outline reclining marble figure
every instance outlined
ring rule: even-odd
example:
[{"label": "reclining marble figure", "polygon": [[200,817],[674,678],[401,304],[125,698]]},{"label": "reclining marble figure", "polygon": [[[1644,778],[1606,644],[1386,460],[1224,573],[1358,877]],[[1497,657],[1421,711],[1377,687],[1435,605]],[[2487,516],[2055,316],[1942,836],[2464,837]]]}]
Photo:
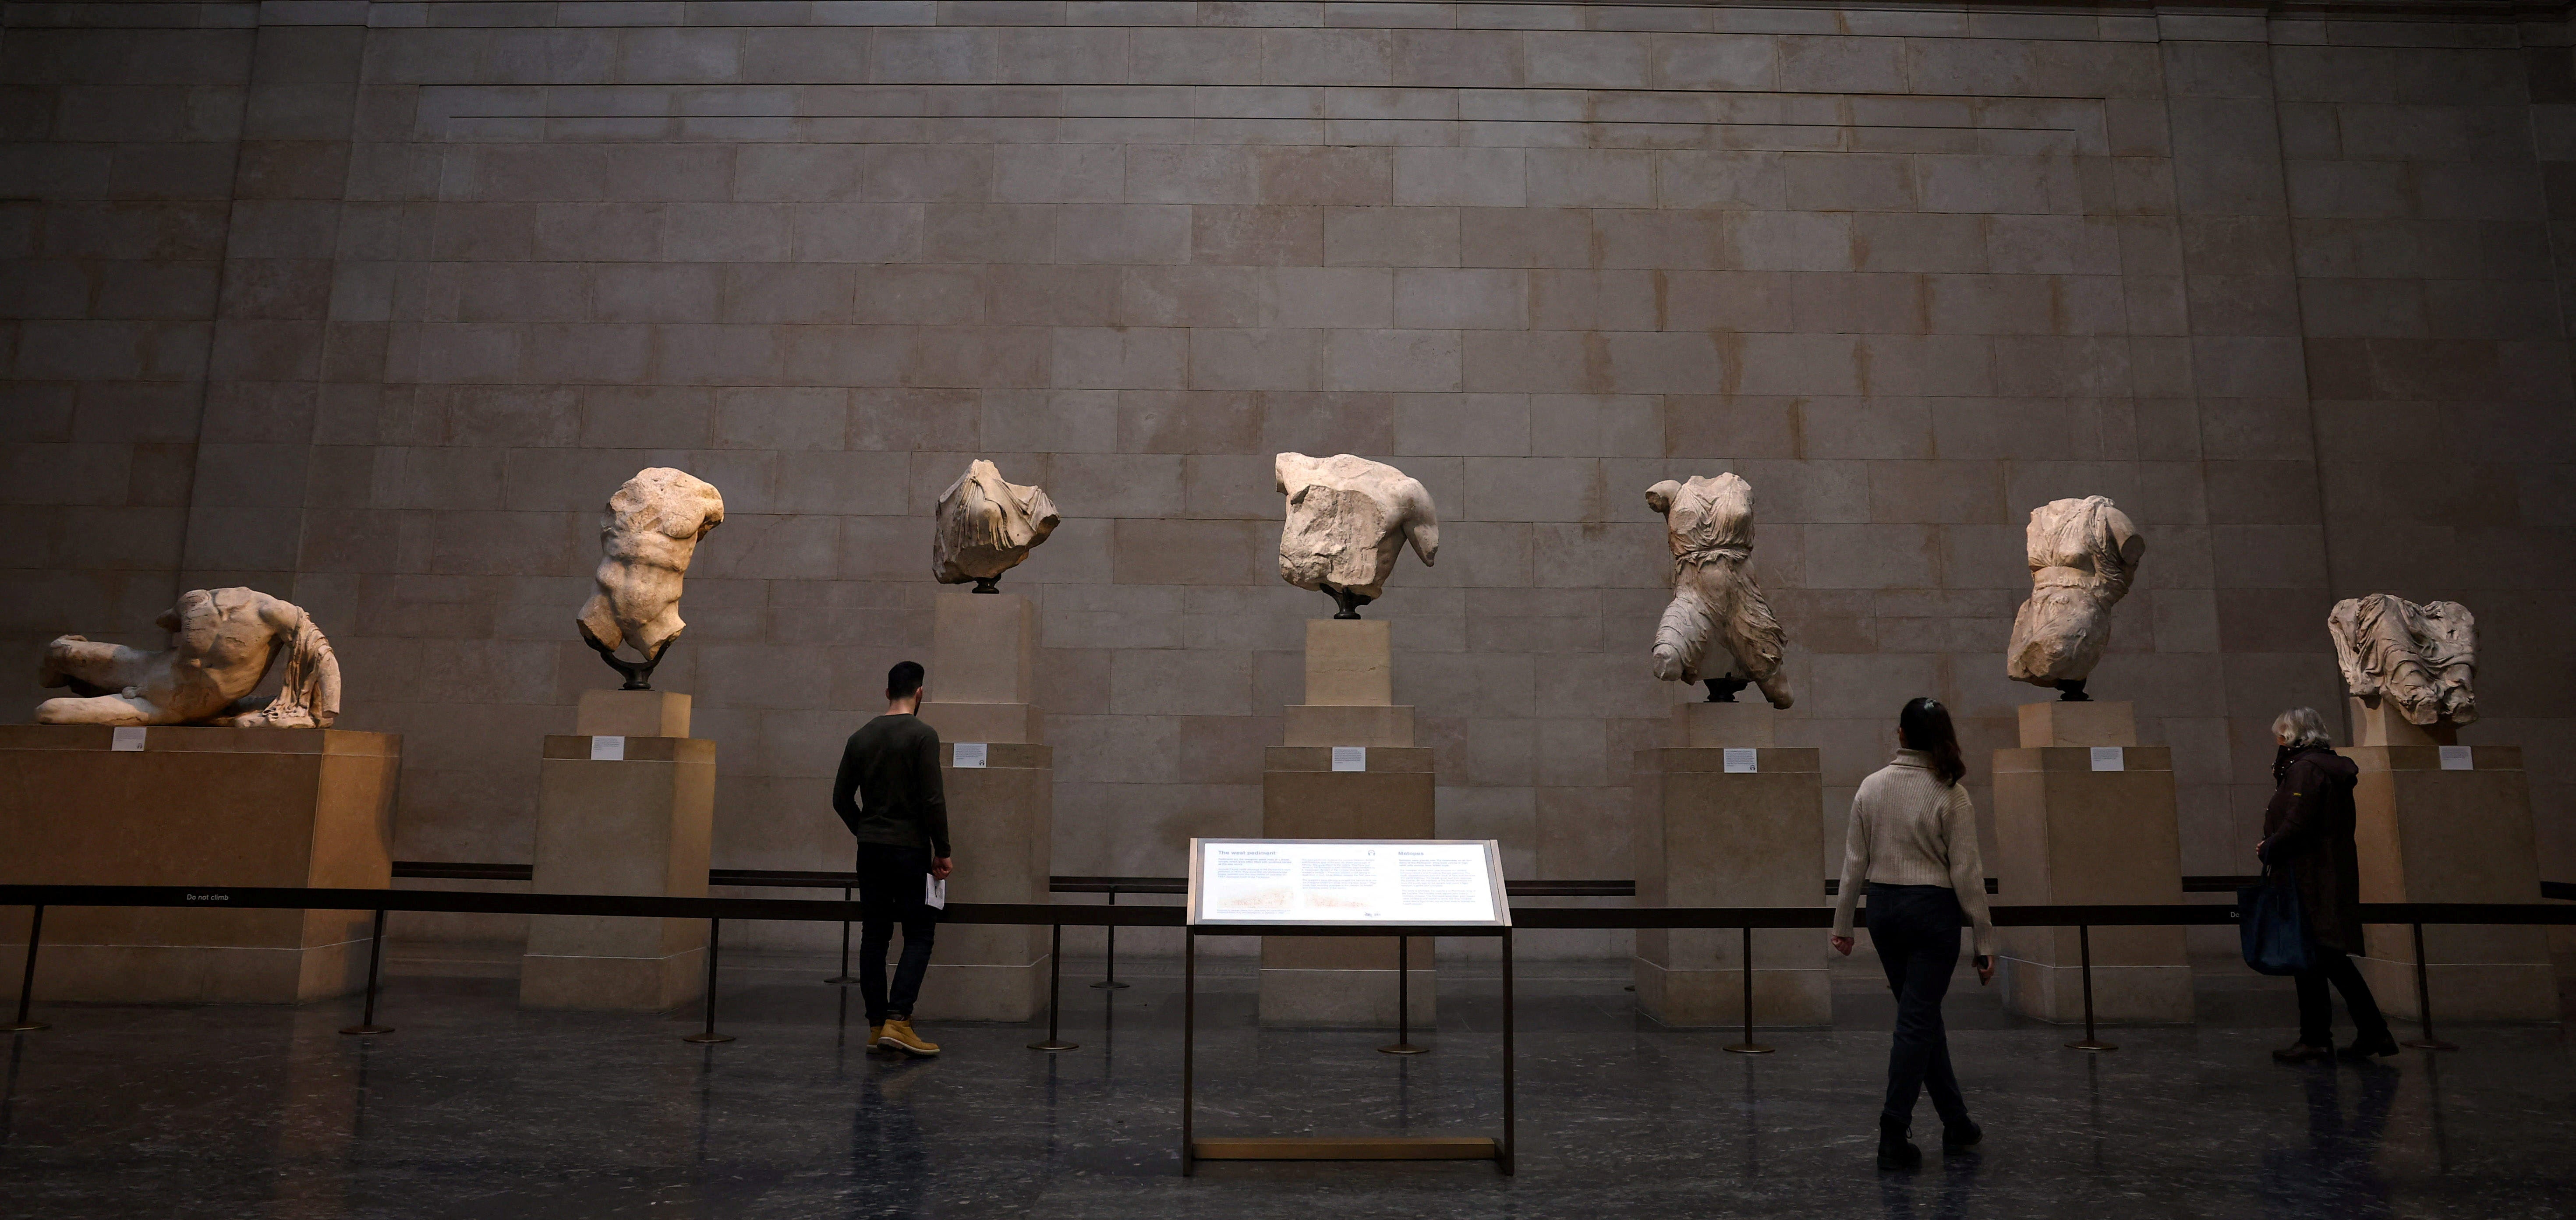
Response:
[{"label": "reclining marble figure", "polygon": [[1003,573],[1023,562],[1034,548],[1045,541],[1061,520],[1055,505],[1040,487],[1008,484],[991,461],[977,459],[942,495],[935,512],[934,575],[939,582],[949,584],[975,582],[974,593],[998,593],[997,581]]},{"label": "reclining marble figure", "polygon": [[1775,708],[1789,708],[1794,700],[1782,667],[1785,635],[1748,568],[1754,533],[1752,490],[1747,482],[1731,472],[1712,478],[1693,476],[1685,483],[1665,479],[1646,490],[1647,505],[1665,517],[1672,556],[1673,597],[1658,625],[1653,652],[1653,672],[1659,680],[1706,683],[1710,702],[1729,702],[1748,684],[1758,685]]},{"label": "reclining marble figure", "polygon": [[[302,608],[247,587],[189,591],[154,623],[171,634],[169,646],[156,654],[67,634],[48,644],[40,667],[39,684],[47,688],[69,687],[76,696],[46,700],[35,712],[38,723],[143,726],[196,724],[232,727],[329,727],[339,711],[341,672],[327,639]],[[252,695],[281,651],[287,656],[280,691],[271,698]]]},{"label": "reclining marble figure", "polygon": [[2337,603],[2327,621],[2348,692],[2370,704],[2391,699],[2410,723],[2427,727],[2446,720],[2458,726],[2474,722],[2475,620],[2466,607],[2451,601],[2412,603],[2390,594],[2374,594]]},{"label": "reclining marble figure", "polygon": [[2085,684],[2108,643],[2111,609],[2126,594],[2146,546],[2144,538],[2109,498],[2096,496],[2055,500],[2032,511],[2026,531],[2026,557],[2034,589],[2017,613],[2007,655],[2007,672],[2010,679],[2058,689],[2061,701],[2086,701]]},{"label": "reclining marble figure", "polygon": [[[651,675],[669,646],[686,628],[676,609],[697,542],[724,521],[723,501],[716,487],[673,468],[647,468],[628,480],[609,498],[601,523],[603,557],[595,573],[596,590],[576,615],[581,637],[626,679],[622,689],[649,691]],[[620,647],[632,647],[643,659],[632,663],[617,654]]]},{"label": "reclining marble figure", "polygon": [[1434,564],[1439,542],[1436,512],[1423,484],[1388,465],[1346,454],[1320,459],[1297,453],[1280,453],[1273,463],[1277,490],[1286,495],[1286,521],[1280,542],[1279,563],[1282,578],[1297,587],[1325,592],[1338,603],[1337,619],[1359,619],[1358,607],[1377,599],[1402,547],[1408,542],[1426,567]]}]

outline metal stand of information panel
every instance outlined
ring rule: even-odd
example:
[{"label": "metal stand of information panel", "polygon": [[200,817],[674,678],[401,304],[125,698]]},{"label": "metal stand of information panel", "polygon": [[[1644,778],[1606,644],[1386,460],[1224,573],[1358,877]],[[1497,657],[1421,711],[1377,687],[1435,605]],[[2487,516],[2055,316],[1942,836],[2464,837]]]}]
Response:
[{"label": "metal stand of information panel", "polygon": [[[1181,1113],[1181,1164],[1183,1176],[1192,1175],[1199,1160],[1492,1160],[1505,1176],[1514,1172],[1514,1027],[1513,936],[1511,927],[1441,925],[1433,926],[1266,925],[1255,930],[1236,925],[1208,927],[1185,925],[1184,1022]],[[1476,1136],[1398,1136],[1376,1135],[1271,1137],[1243,1136],[1199,1137],[1194,1133],[1196,940],[1201,935],[1262,935],[1497,936],[1501,939],[1502,1033],[1502,1132],[1499,1138]]]}]

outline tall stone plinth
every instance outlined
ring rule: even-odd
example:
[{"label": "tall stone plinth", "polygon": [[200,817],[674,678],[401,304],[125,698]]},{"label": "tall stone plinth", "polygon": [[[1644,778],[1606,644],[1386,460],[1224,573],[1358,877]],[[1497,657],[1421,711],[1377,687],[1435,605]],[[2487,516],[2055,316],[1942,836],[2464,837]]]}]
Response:
[{"label": "tall stone plinth", "polygon": [[[940,734],[945,791],[956,870],[948,893],[952,902],[1039,903],[1051,902],[1052,749],[1042,743],[1042,715],[1033,702],[1038,629],[1035,605],[1023,595],[952,592],[936,599],[932,656],[920,717]],[[1023,1021],[1045,1014],[1047,1002],[1048,928],[995,925],[942,926],[916,1015],[925,1019]],[[984,746],[984,766],[957,767],[958,745]]]},{"label": "tall stone plinth", "polygon": [[[1333,771],[1331,746],[1278,746],[1265,749],[1263,839],[1435,839],[1433,751],[1409,746],[1367,746],[1363,771]],[[1262,939],[1259,1014],[1263,1025],[1286,1027],[1392,1027],[1398,1022],[1398,938],[1383,936],[1273,936]],[[1437,1018],[1433,938],[1407,938],[1410,942],[1411,1019],[1416,1028],[1430,1028]]]},{"label": "tall stone plinth", "polygon": [[[2444,768],[2443,747],[2456,740],[2450,725],[2415,727],[2386,707],[2364,707],[2356,700],[2352,710],[2358,745],[2341,751],[2357,763],[2356,834],[2363,902],[2538,903],[2540,878],[2527,782],[2519,746],[2453,746],[2452,768]],[[2428,925],[2423,928],[2427,982],[2438,1020],[2550,1020],[2559,1016],[2556,984],[2543,926]],[[2360,967],[2384,1011],[2397,1017],[2420,1017],[2414,976],[2415,952],[2410,927],[2367,925]]]},{"label": "tall stone plinth", "polygon": [[[942,771],[955,869],[947,893],[951,903],[1045,903],[1051,901],[1052,746],[1029,743],[987,743],[984,767],[954,766],[958,743],[942,741]],[[925,1019],[1026,1021],[1046,1013],[1049,929],[1033,925],[943,925],[915,1015]]]},{"label": "tall stone plinth", "polygon": [[1034,704],[1034,670],[1038,641],[1036,608],[1029,598],[1015,594],[942,593],[935,598],[933,650],[919,716],[947,742],[1037,743],[1043,741],[1042,719]]},{"label": "tall stone plinth", "polygon": [[[1428,839],[1436,837],[1432,750],[1414,747],[1413,707],[1392,705],[1391,624],[1385,621],[1332,619],[1307,622],[1304,704],[1285,707],[1284,745],[1265,749],[1263,838]],[[1287,1027],[1392,1027],[1399,1017],[1397,937],[1280,937],[1263,938],[1259,1012],[1262,1024]],[[1411,1019],[1427,1028],[1437,1015],[1432,938],[1409,938]],[[1360,770],[1333,770],[1333,747],[1360,747]]]},{"label": "tall stone plinth", "polygon": [[[1642,906],[1819,906],[1818,862],[1822,857],[1820,751],[1772,747],[1772,708],[1738,703],[1690,703],[1676,709],[1676,735],[1682,747],[1638,750],[1633,755],[1634,846],[1637,901]],[[1733,929],[1639,929],[1633,966],[1639,1009],[1663,1025],[1681,1027],[1732,1025],[1744,1020],[1743,933]],[[1831,1023],[1831,984],[1812,932],[1762,928],[1753,932],[1753,1019],[1763,1025],[1826,1025]]]},{"label": "tall stone plinth", "polygon": [[[2124,701],[2026,704],[2020,710],[2020,747],[1993,753],[1994,868],[1999,884],[1998,904],[2180,904],[2179,839],[2170,749],[2137,745],[2133,705]],[[2106,1022],[2185,1023],[2195,1016],[2183,928],[2173,927],[2105,927],[2090,930],[2095,1015]],[[2043,1020],[2073,1024],[2085,1017],[2078,928],[1998,928],[1999,967],[2009,1010]],[[2096,748],[2118,751],[2096,763]]]},{"label": "tall stone plinth", "polygon": [[[117,731],[107,726],[0,726],[0,883],[355,888],[389,888],[389,828],[402,744],[399,735],[327,729],[160,727],[144,729],[140,749],[114,749]],[[35,994],[46,1001],[290,1003],[348,994],[364,984],[372,912],[162,908],[58,907],[47,910]],[[19,907],[0,910],[0,975],[12,994],[22,969],[29,911]]]},{"label": "tall stone plinth", "polygon": [[[532,887],[538,893],[703,897],[707,895],[717,743],[688,736],[690,696],[665,691],[585,691],[577,714],[575,735],[548,735],[542,742]],[[521,964],[519,1004],[530,1008],[649,1011],[672,1008],[702,995],[707,921],[613,916],[535,915]],[[656,736],[614,730],[658,729]],[[603,750],[602,738],[619,739]]]}]

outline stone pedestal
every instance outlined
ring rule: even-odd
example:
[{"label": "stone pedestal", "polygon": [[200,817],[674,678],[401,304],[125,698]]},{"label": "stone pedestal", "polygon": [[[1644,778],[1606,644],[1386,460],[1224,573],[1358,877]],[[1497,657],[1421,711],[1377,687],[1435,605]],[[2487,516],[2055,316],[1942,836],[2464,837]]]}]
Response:
[{"label": "stone pedestal", "polygon": [[1042,720],[1034,705],[1034,665],[1038,645],[1036,608],[1028,598],[1015,594],[940,593],[935,600],[933,649],[919,716],[939,733],[943,742],[1037,743],[1043,741]]},{"label": "stone pedestal", "polygon": [[[1688,745],[1634,752],[1634,854],[1640,906],[1818,906],[1822,897],[1817,865],[1822,857],[1820,752],[1812,748],[1771,748],[1773,708],[1759,704],[1700,702],[1677,707],[1675,736]],[[1633,965],[1639,1008],[1667,1027],[1733,1026],[1743,1021],[1742,933],[1737,930],[1639,929]],[[1831,1024],[1831,986],[1813,931],[1758,929],[1753,934],[1753,1019],[1766,1026]],[[1751,770],[1727,770],[1729,748],[1751,755]]]},{"label": "stone pedestal", "polygon": [[[2538,903],[2537,849],[2520,747],[2466,746],[2468,769],[2442,769],[2442,748],[2456,739],[2452,725],[2414,726],[2388,707],[2365,708],[2356,701],[2352,711],[2357,738],[2366,743],[2341,751],[2359,766],[2354,802],[2363,902]],[[2558,1017],[2558,999],[2545,928],[2536,926],[2429,925],[2424,930],[2428,982],[2437,1020],[2550,1020]],[[2368,924],[2360,967],[2381,1007],[2392,1017],[2418,1017],[2411,928]]]},{"label": "stone pedestal", "polygon": [[[159,727],[143,730],[142,750],[116,750],[110,726],[0,726],[0,883],[389,888],[389,825],[402,744],[398,735],[325,729]],[[59,907],[48,910],[35,994],[45,1001],[290,1003],[341,995],[363,989],[372,912]],[[20,976],[29,911],[0,908],[0,984],[11,995]]]},{"label": "stone pedestal", "polygon": [[[534,892],[699,897],[707,895],[717,743],[688,737],[690,696],[664,691],[587,691],[581,701],[574,736],[547,735],[542,747],[532,886]],[[532,915],[520,976],[520,1005],[533,1008],[648,1011],[668,1009],[702,996],[707,921],[599,916]],[[597,758],[596,740],[622,737],[615,759]],[[663,730],[657,736],[614,732],[634,727]]]},{"label": "stone pedestal", "polygon": [[[1999,883],[1998,905],[2181,903],[2175,788],[2169,748],[2137,746],[2133,704],[2050,702],[2020,708],[2020,748],[1993,752],[1994,867]],[[2095,1014],[2103,1022],[2188,1023],[2195,1015],[2183,929],[2176,927],[2093,928],[2091,936]],[[2076,1023],[2084,1018],[2077,928],[1998,928],[1999,968],[2009,1010],[2051,1022]],[[2094,770],[2095,747],[2119,747],[2121,770]]]},{"label": "stone pedestal", "polygon": [[[937,595],[932,654],[920,716],[942,736],[942,769],[956,870],[948,887],[951,902],[1040,903],[1051,901],[1052,749],[1042,743],[1042,716],[1033,702],[1037,633],[1036,608],[1024,595],[954,592]],[[915,1016],[925,1019],[1019,1021],[1034,1019],[1046,1012],[1049,930],[1044,927],[943,925]],[[958,744],[984,744],[987,761],[982,768],[955,766]]]},{"label": "stone pedestal", "polygon": [[[1286,707],[1285,745],[1265,749],[1262,838],[1429,839],[1436,837],[1432,750],[1414,746],[1412,708],[1391,705],[1391,624],[1381,620],[1311,620],[1308,624],[1305,704]],[[1291,1027],[1377,1027],[1397,1024],[1397,937],[1264,937],[1260,975],[1259,1018],[1264,1025]],[[1433,938],[1411,938],[1411,1017],[1417,1028],[1431,1028],[1437,1017]],[[1333,771],[1333,746],[1365,747],[1363,771]]]}]

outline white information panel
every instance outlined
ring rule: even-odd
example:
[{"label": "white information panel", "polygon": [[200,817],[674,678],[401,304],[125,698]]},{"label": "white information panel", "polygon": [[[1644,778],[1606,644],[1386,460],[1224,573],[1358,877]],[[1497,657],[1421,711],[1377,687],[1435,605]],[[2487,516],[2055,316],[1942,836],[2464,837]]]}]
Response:
[{"label": "white information panel", "polygon": [[2114,746],[2090,746],[2090,769],[2094,771],[2125,771],[2125,754],[2124,747]]},{"label": "white information panel", "polygon": [[2438,751],[2439,768],[2443,770],[2474,770],[2474,759],[2471,747],[2459,746],[2439,746]]},{"label": "white information panel", "polygon": [[1200,925],[1403,924],[1510,925],[1496,841],[1193,839],[1187,903],[1192,923]]},{"label": "white information panel", "polygon": [[590,738],[590,761],[623,761],[625,757],[625,735],[595,735]]},{"label": "white information panel", "polygon": [[952,767],[966,769],[986,768],[988,764],[988,743],[976,742],[961,742],[953,744]]}]

